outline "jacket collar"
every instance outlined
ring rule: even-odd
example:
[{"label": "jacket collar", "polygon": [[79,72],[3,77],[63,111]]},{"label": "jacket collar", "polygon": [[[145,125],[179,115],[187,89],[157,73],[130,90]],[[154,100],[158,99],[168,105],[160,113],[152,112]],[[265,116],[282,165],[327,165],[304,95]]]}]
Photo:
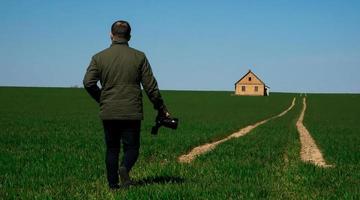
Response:
[{"label": "jacket collar", "polygon": [[120,39],[114,39],[112,42],[111,46],[116,45],[125,45],[130,46],[128,44],[128,40],[127,40],[123,38],[118,38]]}]

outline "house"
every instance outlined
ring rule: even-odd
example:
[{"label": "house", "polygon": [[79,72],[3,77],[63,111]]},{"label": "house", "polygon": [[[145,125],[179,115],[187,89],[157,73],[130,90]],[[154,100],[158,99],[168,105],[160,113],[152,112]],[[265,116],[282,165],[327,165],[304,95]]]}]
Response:
[{"label": "house", "polygon": [[265,85],[265,83],[259,78],[250,70],[242,77],[242,78],[235,83],[235,95],[252,96],[268,96],[268,93],[269,87]]}]

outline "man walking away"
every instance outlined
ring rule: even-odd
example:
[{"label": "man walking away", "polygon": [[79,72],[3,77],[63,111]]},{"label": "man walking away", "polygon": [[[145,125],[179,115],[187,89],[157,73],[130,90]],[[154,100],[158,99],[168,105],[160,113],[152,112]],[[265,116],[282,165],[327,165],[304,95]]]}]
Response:
[{"label": "man walking away", "polygon": [[[120,20],[112,23],[110,36],[112,43],[110,47],[94,55],[92,58],[84,78],[83,83],[86,90],[95,101],[99,103],[100,109],[100,117],[103,123],[106,147],[106,157],[105,161],[106,165],[108,185],[112,189],[120,188],[119,183],[119,173],[122,185],[127,188],[131,183],[129,172],[137,160],[139,154],[141,121],[143,118],[143,109],[141,83],[150,100],[159,114],[167,117],[170,115],[167,110],[159,91],[157,82],[152,72],[149,62],[144,53],[128,46],[128,42],[131,37],[131,28],[128,22]],[[119,168],[119,155],[121,144],[124,152],[122,161]],[[96,85],[100,80],[101,89]]]}]

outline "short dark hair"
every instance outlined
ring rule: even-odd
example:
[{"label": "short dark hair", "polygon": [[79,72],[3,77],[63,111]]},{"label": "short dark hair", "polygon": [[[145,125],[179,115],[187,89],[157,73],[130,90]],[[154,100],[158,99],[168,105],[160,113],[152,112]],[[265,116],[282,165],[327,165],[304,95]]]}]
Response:
[{"label": "short dark hair", "polygon": [[111,32],[114,37],[123,38],[127,39],[128,40],[130,39],[131,29],[130,24],[126,21],[122,20],[118,20],[113,23],[111,27]]}]

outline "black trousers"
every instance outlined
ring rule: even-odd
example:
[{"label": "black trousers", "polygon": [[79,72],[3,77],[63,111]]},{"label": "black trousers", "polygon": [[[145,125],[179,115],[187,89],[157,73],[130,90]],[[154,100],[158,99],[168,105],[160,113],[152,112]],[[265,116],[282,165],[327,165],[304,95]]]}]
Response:
[{"label": "black trousers", "polygon": [[124,166],[127,170],[129,172],[137,160],[139,154],[140,142],[140,136],[141,120],[103,120],[103,124],[105,136],[106,150],[106,160],[105,158],[107,173],[107,179],[110,186],[117,185],[119,182],[119,176],[118,172],[119,166],[119,159],[120,147],[122,143],[124,155],[122,159],[121,166]]}]

